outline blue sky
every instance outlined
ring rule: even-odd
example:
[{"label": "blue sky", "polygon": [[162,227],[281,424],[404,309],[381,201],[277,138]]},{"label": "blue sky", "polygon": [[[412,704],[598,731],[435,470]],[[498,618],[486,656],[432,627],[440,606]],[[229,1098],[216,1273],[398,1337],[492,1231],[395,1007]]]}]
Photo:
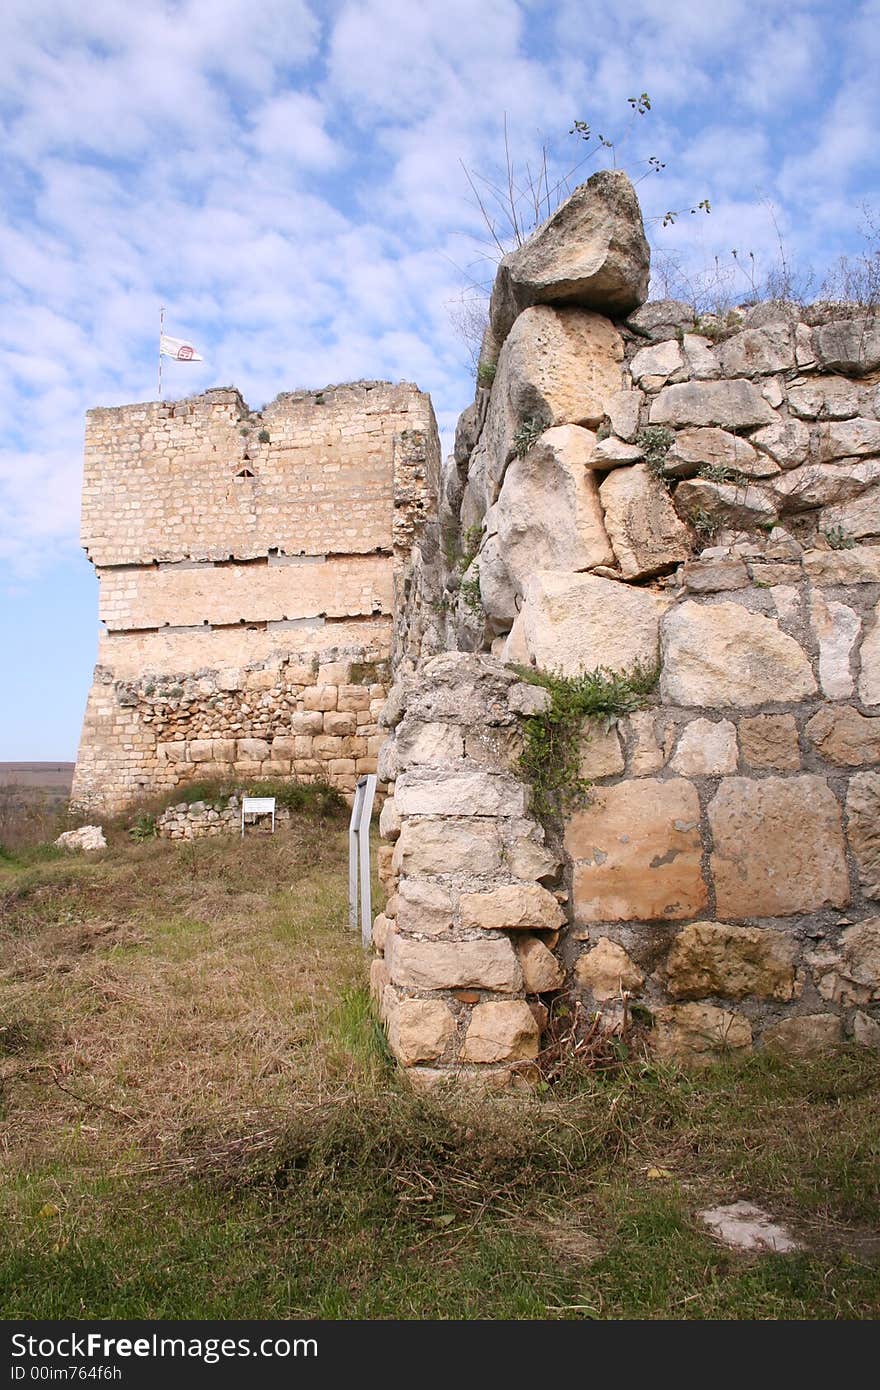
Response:
[{"label": "blue sky", "polygon": [[[695,279],[753,252],[761,274],[776,261],[778,227],[790,263],[823,272],[838,254],[859,252],[863,202],[880,212],[880,0],[711,0],[479,0],[140,0],[4,0],[0,17],[0,297],[0,760],[73,758],[97,637],[96,584],[77,543],[83,419],[86,408],[154,398],[158,307],[167,306],[167,332],[192,338],[207,360],[190,368],[167,363],[168,396],[235,382],[255,408],[281,391],[367,376],[414,380],[432,394],[441,425],[447,432],[472,391],[469,349],[456,325],[463,297],[492,278],[482,222],[460,164],[489,177],[498,171],[505,119],[520,163],[549,144],[553,169],[564,174],[586,151],[567,131],[576,117],[617,141],[627,129],[627,97],[648,91],[653,110],[633,123],[617,157],[639,179],[651,154],[667,165],[638,184],[653,243]],[[713,213],[659,226],[665,210],[686,208],[708,196]]]}]

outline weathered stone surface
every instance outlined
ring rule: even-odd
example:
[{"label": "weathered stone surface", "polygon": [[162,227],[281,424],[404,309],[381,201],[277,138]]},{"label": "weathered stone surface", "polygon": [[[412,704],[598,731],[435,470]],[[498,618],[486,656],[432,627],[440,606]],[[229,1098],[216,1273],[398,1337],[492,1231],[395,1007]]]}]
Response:
[{"label": "weathered stone surface", "polygon": [[880,999],[880,917],[863,921],[844,930],[836,946],[826,945],[813,953],[808,959],[811,965],[819,994],[826,1000],[842,1006],[865,1005]]},{"label": "weathered stone surface", "polygon": [[825,423],[818,428],[818,457],[821,462],[828,462],[840,459],[869,456],[880,454],[880,420],[854,418],[848,420]]},{"label": "weathered stone surface", "polygon": [[688,706],[749,706],[796,699],[815,693],[816,685],[807,657],[796,641],[781,630],[775,620],[753,613],[730,601],[707,605],[688,600],[668,613],[662,623],[663,670],[660,689],[667,702]]},{"label": "weathered stone surface", "polygon": [[553,880],[557,877],[560,867],[560,862],[556,854],[534,838],[538,832],[536,828],[532,835],[524,834],[504,844],[504,865],[514,877],[527,881]]},{"label": "weathered stone surface", "polygon": [[822,757],[839,766],[857,767],[880,762],[880,717],[865,717],[850,705],[821,708],[806,725],[807,736]]},{"label": "weathered stone surface", "polygon": [[374,918],[371,937],[372,945],[380,954],[384,953],[389,929],[393,929],[393,920],[381,913]]},{"label": "weathered stone surface", "polygon": [[770,769],[783,771],[800,770],[801,762],[797,725],[793,716],[789,714],[761,715],[741,719],[739,725],[740,744],[744,761],[753,769]]},{"label": "weathered stone surface", "polygon": [[691,376],[697,380],[705,380],[719,377],[721,369],[717,353],[712,349],[710,340],[698,334],[684,333],[682,342],[682,346]]},{"label": "weathered stone surface", "polygon": [[481,1063],[511,1062],[535,1058],[539,1052],[540,1029],[526,1001],[512,1001],[489,1001],[476,1005],[472,1011],[462,1052],[462,1060]]},{"label": "weathered stone surface", "polygon": [[654,715],[649,711],[638,711],[627,717],[624,727],[630,743],[630,774],[635,777],[647,776],[659,771],[665,763],[665,754],[658,741]]},{"label": "weathered stone surface", "polygon": [[862,460],[851,459],[833,463],[810,463],[797,467],[768,484],[768,490],[782,513],[796,513],[845,503],[859,497],[880,481],[880,460]]},{"label": "weathered stone surface", "polygon": [[827,370],[850,376],[859,376],[880,367],[880,318],[870,317],[836,320],[815,328],[813,332],[813,349],[819,364]]},{"label": "weathered stone surface", "polygon": [[597,479],[589,464],[595,449],[595,434],[578,426],[564,425],[547,431],[524,457],[511,460],[494,512],[500,554],[514,585],[514,597],[521,595],[529,578],[539,569],[555,569],[575,572],[613,563],[614,555],[605,527]]},{"label": "weathered stone surface", "polygon": [[778,510],[773,494],[765,488],[751,483],[717,482],[710,479],[695,478],[683,480],[676,491],[674,506],[680,517],[697,527],[705,517],[718,524],[743,529],[770,524],[777,518]]},{"label": "weathered stone surface", "polygon": [[816,584],[841,584],[880,583],[880,546],[856,545],[850,548],[841,550],[814,550],[806,552],[803,557],[803,566],[808,577]]},{"label": "weathered stone surface", "polygon": [[810,1058],[832,1050],[844,1042],[842,1021],[838,1016],[830,1014],[798,1015],[782,1020],[764,1031],[762,1040],[767,1051],[781,1055],[799,1058]]},{"label": "weathered stone surface", "polygon": [[707,593],[734,590],[747,587],[750,582],[749,576],[745,563],[739,555],[728,555],[714,559],[701,559],[692,560],[685,564],[681,572],[681,579],[690,593]]},{"label": "weathered stone surface", "polygon": [[663,1060],[677,1061],[685,1065],[705,1065],[731,1053],[751,1049],[752,1031],[748,1020],[739,1014],[724,1010],[709,1004],[687,1003],[665,1006],[655,1011],[651,1040],[656,1056]]},{"label": "weathered stone surface", "polygon": [[789,323],[778,322],[757,328],[747,328],[723,342],[718,351],[723,372],[730,377],[761,375],[795,368],[793,332]]},{"label": "weathered stone surface", "polygon": [[632,667],[637,660],[649,665],[657,658],[660,616],[671,602],[666,596],[589,574],[570,575],[557,572],[538,572],[527,585],[522,609],[514,624],[505,652],[505,660],[533,661],[538,668],[572,675],[601,666],[620,671]]},{"label": "weathered stone surface", "polygon": [[721,1206],[699,1212],[699,1216],[710,1231],[726,1244],[736,1249],[751,1252],[789,1253],[803,1249],[802,1243],[796,1240],[784,1226],[772,1220],[768,1214],[753,1204],[742,1200],[727,1206]]},{"label": "weathered stone surface", "polygon": [[873,626],[862,643],[860,654],[861,673],[859,683],[859,693],[866,706],[880,706],[880,601],[875,611]]},{"label": "weathered stone surface", "polygon": [[777,467],[758,454],[748,441],[720,428],[708,427],[677,431],[674,441],[664,459],[664,473],[674,477],[693,477],[701,467],[708,465],[719,468],[730,468],[751,477],[772,476],[778,471]]},{"label": "weathered stone surface", "polygon": [[778,418],[752,436],[753,443],[766,454],[782,469],[793,469],[806,462],[809,455],[810,437],[808,428],[798,419],[779,420]]},{"label": "weathered stone surface", "polygon": [[687,558],[692,553],[688,530],[679,519],[665,488],[644,463],[628,467],[615,467],[599,488],[606,529],[624,579],[635,579],[647,577]]},{"label": "weathered stone surface", "polygon": [[737,777],[723,781],[707,811],[713,840],[711,868],[715,883],[718,914],[725,917],[773,917],[818,910],[825,906],[844,907],[850,899],[839,804],[822,776],[806,774],[789,778],[768,777],[758,781]]},{"label": "weathered stone surface", "polygon": [[455,1032],[455,1018],[442,1000],[419,1000],[399,997],[393,986],[387,986],[384,993],[383,1009],[390,1047],[398,1061],[407,1068],[421,1062],[435,1061],[442,1056]]},{"label": "weathered stone surface", "polygon": [[643,459],[645,450],[639,445],[626,442],[612,435],[605,438],[597,444],[592,464],[594,468],[604,469],[621,467],[637,463]]},{"label": "weathered stone surface", "polygon": [[453,907],[451,895],[448,889],[432,881],[405,877],[399,883],[397,895],[397,918],[398,928],[405,933],[435,936],[444,934],[451,929],[453,918]]},{"label": "weathered stone surface", "polygon": [[825,599],[819,589],[811,593],[810,611],[812,628],[819,645],[819,675],[822,692],[831,700],[845,699],[852,694],[854,684],[851,669],[851,654],[861,631],[860,617],[853,609],[843,604]]},{"label": "weathered stone surface", "polygon": [[399,775],[395,789],[395,799],[400,816],[523,816],[527,811],[528,792],[524,784],[505,774],[482,771],[465,763],[460,771],[442,767],[413,767]]},{"label": "weathered stone surface", "polygon": [[582,922],[664,918],[674,920],[697,915],[708,899],[701,873],[700,812],[696,790],[682,778],[660,781],[646,778],[596,790],[594,803],[573,815],[566,825],[565,846],[575,863],[573,900],[576,918]]},{"label": "weathered stone surface", "polygon": [[54,842],[56,846],[69,851],[78,851],[89,852],[107,849],[107,843],[102,827],[95,825],[86,825],[75,829],[63,832]]},{"label": "weathered stone surface", "polygon": [[565,925],[565,915],[553,894],[538,884],[517,883],[498,887],[484,892],[463,894],[460,901],[461,923],[463,928],[479,928],[487,930],[554,930]]},{"label": "weathered stone surface", "polygon": [[640,991],[644,983],[645,976],[622,946],[603,935],[594,947],[580,957],[575,968],[575,974],[578,985],[592,993],[594,999],[599,1002],[622,997],[622,992],[635,993]]},{"label": "weathered stone surface", "polygon": [[389,973],[386,961],[381,957],[376,957],[370,963],[370,981],[369,985],[370,995],[384,1021],[384,992],[389,982]]},{"label": "weathered stone surface", "polygon": [[686,302],[672,299],[650,300],[629,317],[629,323],[646,335],[654,342],[674,336],[678,328],[691,328],[694,323],[694,311],[692,306]]},{"label": "weathered stone surface", "polygon": [[501,845],[498,826],[491,818],[460,820],[441,817],[433,819],[408,820],[404,823],[394,851],[396,863],[407,876],[434,875],[453,873],[485,875],[492,873],[501,866]]},{"label": "weathered stone surface", "polygon": [[638,433],[640,409],[644,401],[644,393],[639,390],[622,390],[613,394],[608,398],[607,411],[613,433],[620,438],[631,443]]},{"label": "weathered stone surface", "polygon": [[401,826],[401,818],[392,795],[385,800],[380,813],[379,822],[379,830],[382,838],[389,841],[394,841],[399,837]]},{"label": "weathered stone surface", "polygon": [[407,716],[398,727],[397,738],[397,763],[400,770],[413,765],[444,765],[460,762],[464,753],[464,739],[461,725],[442,722],[426,722]]},{"label": "weathered stone surface", "polygon": [[594,780],[617,775],[624,771],[625,763],[617,730],[613,728],[604,730],[594,722],[587,726],[581,741],[580,750],[579,775],[584,778]]},{"label": "weathered stone surface", "polygon": [[852,1032],[853,1040],[856,1044],[874,1049],[880,1049],[880,1022],[860,1010],[855,1013],[852,1023]]},{"label": "weathered stone surface", "polygon": [[605,170],[594,175],[574,192],[522,246],[504,256],[499,264],[490,305],[490,322],[498,344],[503,341],[520,312],[535,304],[573,304],[617,318],[624,317],[644,302],[648,293],[649,255],[638,201],[628,177],[621,171]]},{"label": "weathered stone surface", "polygon": [[749,995],[780,1000],[792,999],[795,988],[794,954],[795,944],[792,938],[780,932],[702,921],[687,925],[676,937],[666,961],[667,988],[674,998],[692,999],[710,995],[739,999]]},{"label": "weathered stone surface", "polygon": [[773,423],[776,417],[756,386],[747,379],[679,383],[663,387],[652,403],[649,417],[651,424],[667,424],[675,427],[696,426],[718,426],[731,430],[746,429],[756,426]]},{"label": "weathered stone surface", "polygon": [[526,936],[515,943],[522,972],[526,992],[539,994],[559,990],[565,982],[565,972],[560,962],[539,938]]},{"label": "weathered stone surface", "polygon": [[685,776],[720,775],[735,772],[737,765],[736,727],[728,720],[715,721],[699,719],[690,723],[683,731],[670,764],[673,770]]},{"label": "weathered stone surface", "polygon": [[838,420],[847,419],[857,415],[859,407],[859,397],[858,386],[842,377],[813,377],[805,383],[790,386],[788,392],[788,405],[793,415],[810,420]]},{"label": "weathered stone surface", "polygon": [[862,772],[854,775],[850,782],[846,801],[847,839],[851,850],[857,862],[862,889],[866,896],[873,899],[880,898],[880,773]]},{"label": "weathered stone surface", "polygon": [[823,507],[819,514],[819,527],[825,534],[841,532],[851,540],[880,536],[880,484],[868,488],[859,496],[843,502]]},{"label": "weathered stone surface", "polygon": [[630,362],[630,370],[634,381],[638,383],[645,377],[660,378],[663,383],[667,378],[683,368],[684,360],[680,346],[676,339],[668,339],[639,350]]},{"label": "weathered stone surface", "polygon": [[407,988],[428,990],[462,988],[482,988],[504,993],[518,992],[522,987],[522,974],[510,939],[488,937],[474,941],[418,941],[395,933],[388,936],[385,957],[392,983]]}]

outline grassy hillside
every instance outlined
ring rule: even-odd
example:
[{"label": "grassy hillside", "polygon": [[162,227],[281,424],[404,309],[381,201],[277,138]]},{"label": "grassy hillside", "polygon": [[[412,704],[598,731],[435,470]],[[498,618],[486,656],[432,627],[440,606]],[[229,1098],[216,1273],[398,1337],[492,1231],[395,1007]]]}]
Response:
[{"label": "grassy hillside", "polygon": [[[347,930],[345,821],[304,819],[288,834],[183,844],[132,844],[117,833],[108,852],[85,859],[38,848],[0,857],[0,1315],[5,1317],[648,1318],[864,1318],[880,1312],[880,1076],[876,1057],[851,1052],[805,1068],[760,1059],[691,1077],[638,1062],[572,1076],[530,1101],[417,1100],[397,1081],[366,999],[366,962]],[[808,1248],[798,1255],[740,1256],[713,1242],[695,1216],[700,1207],[750,1197],[790,1223]]]}]

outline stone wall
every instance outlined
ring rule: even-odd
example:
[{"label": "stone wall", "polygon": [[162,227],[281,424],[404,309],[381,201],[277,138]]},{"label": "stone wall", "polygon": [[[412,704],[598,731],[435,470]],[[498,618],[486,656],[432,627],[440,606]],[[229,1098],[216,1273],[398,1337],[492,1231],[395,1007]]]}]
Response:
[{"label": "stone wall", "polygon": [[436,495],[439,454],[431,401],[411,385],[365,382],[318,391],[281,395],[261,412],[251,411],[234,389],[212,390],[189,400],[90,411],[87,422],[82,539],[99,576],[101,633],[97,666],[85,716],[73,791],[77,805],[114,812],[141,795],[167,791],[186,779],[287,777],[321,778],[350,794],[357,776],[375,769],[380,736],[376,716],[386,693],[394,636],[394,593],[407,585],[414,550],[425,528],[426,498]]},{"label": "stone wall", "polygon": [[[394,732],[380,759],[394,792],[382,812],[390,902],[377,924],[374,982],[395,1051],[419,1084],[449,1073],[502,1083],[534,1066],[545,1008],[564,987],[616,1029],[637,1009],[657,1056],[700,1060],[762,1046],[801,1052],[850,1040],[880,1045],[880,652],[880,321],[851,307],[765,304],[699,320],[687,305],[666,301],[644,304],[645,256],[631,188],[618,174],[591,181],[521,250],[504,259],[493,296],[477,397],[459,423],[454,456],[444,465],[438,506],[445,561],[426,567],[403,622],[419,639],[401,664],[383,719]],[[622,671],[657,663],[658,681],[646,707],[608,728],[585,729],[581,771],[595,783],[588,803],[560,822],[537,825],[519,768],[522,720],[547,693],[516,678],[515,664],[572,676],[601,667]]]}]

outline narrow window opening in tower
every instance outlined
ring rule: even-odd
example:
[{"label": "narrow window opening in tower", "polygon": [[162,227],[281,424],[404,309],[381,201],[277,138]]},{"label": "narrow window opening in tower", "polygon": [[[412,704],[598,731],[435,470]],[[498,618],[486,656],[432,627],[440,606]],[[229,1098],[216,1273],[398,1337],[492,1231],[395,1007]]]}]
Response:
[{"label": "narrow window opening in tower", "polygon": [[235,477],[242,478],[253,478],[254,474],[251,470],[245,467],[236,473]]}]

